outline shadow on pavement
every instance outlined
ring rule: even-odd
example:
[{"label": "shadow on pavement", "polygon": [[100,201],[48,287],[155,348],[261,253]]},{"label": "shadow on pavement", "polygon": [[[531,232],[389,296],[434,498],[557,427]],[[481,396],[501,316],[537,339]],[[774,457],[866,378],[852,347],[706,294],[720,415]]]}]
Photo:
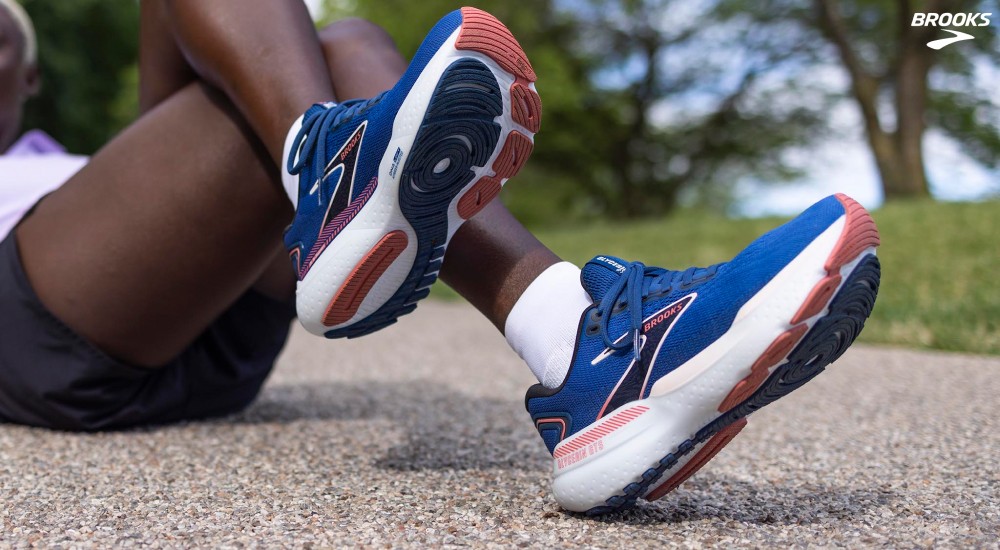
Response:
[{"label": "shadow on pavement", "polygon": [[[552,465],[519,400],[496,400],[469,395],[427,382],[388,384],[371,383],[331,383],[271,386],[249,409],[222,422],[247,424],[310,421],[366,421],[366,427],[330,426],[332,430],[345,429],[383,431],[396,444],[379,453],[372,463],[374,467],[399,472],[429,470],[512,470],[544,474]],[[639,525],[723,520],[751,524],[795,525],[838,521],[867,515],[871,509],[887,505],[899,496],[880,487],[862,488],[821,484],[786,486],[761,482],[751,483],[727,477],[717,477],[707,470],[684,484],[681,489],[654,503],[641,502],[632,510],[599,518],[594,521]]]},{"label": "shadow on pavement", "polygon": [[[455,469],[500,469],[542,471],[549,467],[549,458],[519,399],[499,400],[470,396],[446,387],[424,382],[401,384],[380,384],[372,382],[356,384],[325,383],[310,385],[286,385],[269,387],[249,409],[226,420],[235,423],[287,423],[305,420],[335,421],[370,420],[390,420],[395,433],[402,433],[402,443],[391,447],[373,463],[375,467],[399,471]],[[384,430],[380,425],[365,429]],[[397,441],[401,437],[393,434],[392,439]]]},{"label": "shadow on pavement", "polygon": [[841,522],[870,514],[872,509],[888,505],[899,497],[896,493],[880,487],[862,488],[820,484],[789,486],[770,484],[764,481],[751,483],[726,477],[715,477],[706,472],[684,483],[680,489],[653,503],[641,502],[632,510],[599,518],[595,521],[639,525],[694,522],[705,520],[738,522],[746,524],[769,525],[787,525]]}]

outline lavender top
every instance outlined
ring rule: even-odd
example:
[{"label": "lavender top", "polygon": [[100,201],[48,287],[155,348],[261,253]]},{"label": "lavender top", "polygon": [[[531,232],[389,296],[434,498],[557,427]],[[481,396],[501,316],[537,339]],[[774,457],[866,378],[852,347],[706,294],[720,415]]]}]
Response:
[{"label": "lavender top", "polygon": [[11,229],[32,206],[44,195],[56,189],[86,164],[88,157],[68,154],[62,146],[52,138],[40,130],[33,130],[26,133],[0,157],[0,239],[5,238]]}]

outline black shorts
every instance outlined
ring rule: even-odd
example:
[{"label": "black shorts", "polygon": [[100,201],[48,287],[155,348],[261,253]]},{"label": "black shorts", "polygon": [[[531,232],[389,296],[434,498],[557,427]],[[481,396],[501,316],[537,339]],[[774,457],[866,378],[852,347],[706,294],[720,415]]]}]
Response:
[{"label": "black shorts", "polygon": [[139,368],[111,358],[70,329],[42,305],[24,274],[13,232],[0,243],[0,421],[67,430],[105,430],[215,416],[235,412],[247,406],[258,393],[286,341],[295,306],[277,302],[251,290],[246,293],[177,358],[160,369]]}]

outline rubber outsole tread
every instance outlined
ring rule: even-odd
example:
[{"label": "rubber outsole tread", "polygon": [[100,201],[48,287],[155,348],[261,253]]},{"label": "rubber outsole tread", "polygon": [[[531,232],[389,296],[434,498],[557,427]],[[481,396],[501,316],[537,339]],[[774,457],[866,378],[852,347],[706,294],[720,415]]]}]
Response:
[{"label": "rubber outsole tread", "polygon": [[521,46],[506,27],[489,13],[472,7],[462,8],[463,22],[462,29],[456,41],[456,49],[476,51],[490,57],[516,78],[510,88],[512,119],[532,133],[537,133],[540,127],[542,108],[540,96],[530,87],[537,77]]},{"label": "rubber outsole tread", "polygon": [[537,133],[540,128],[542,106],[540,98],[536,92],[521,82],[515,82],[511,87],[512,113],[513,120],[533,133]]},{"label": "rubber outsole tread", "polygon": [[719,407],[719,412],[725,412],[744,400],[752,394],[764,381],[768,376],[770,368],[785,358],[807,331],[808,327],[802,323],[790,329],[777,338],[772,343],[751,367],[751,374],[736,385]]},{"label": "rubber outsole tread", "polygon": [[516,76],[532,82],[537,79],[536,75],[522,48],[513,35],[502,23],[489,13],[473,7],[465,7],[461,9],[463,23],[455,45],[456,49],[477,51],[488,56],[498,63],[503,69]]},{"label": "rubber outsole tread", "polygon": [[486,165],[498,145],[502,129],[495,119],[503,113],[503,101],[498,82],[488,66],[476,59],[464,58],[452,63],[440,78],[412,147],[409,157],[400,171],[399,202],[400,208],[417,235],[417,252],[410,271],[395,294],[370,316],[348,327],[328,331],[325,335],[330,338],[363,336],[392,324],[398,317],[413,311],[416,303],[430,292],[425,288],[435,281],[443,258],[448,229],[448,208],[453,199],[476,178],[472,167]]},{"label": "rubber outsole tread", "polygon": [[837,193],[836,197],[845,209],[846,221],[842,234],[833,254],[828,259],[825,265],[825,269],[832,274],[835,271],[868,248],[874,248],[880,245],[880,237],[875,223],[871,216],[862,206],[849,196]]}]

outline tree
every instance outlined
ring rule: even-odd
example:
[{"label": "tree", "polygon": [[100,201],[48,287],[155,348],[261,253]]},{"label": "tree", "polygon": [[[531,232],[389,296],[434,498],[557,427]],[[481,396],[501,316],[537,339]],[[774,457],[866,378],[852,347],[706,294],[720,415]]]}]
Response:
[{"label": "tree", "polygon": [[133,1],[77,0],[70,2],[52,2],[40,0],[23,0],[24,7],[32,18],[38,37],[42,87],[39,95],[28,102],[25,115],[25,128],[40,128],[51,134],[74,153],[91,154],[137,116],[137,101],[138,3]]},{"label": "tree", "polygon": [[977,38],[937,51],[927,47],[928,41],[949,36],[934,26],[912,26],[914,13],[961,13],[997,11],[988,7],[987,2],[968,0],[812,0],[812,6],[793,0],[767,0],[761,1],[723,0],[724,10],[732,17],[746,17],[750,24],[774,28],[794,22],[801,32],[812,34],[818,42],[829,45],[830,51],[819,48],[799,54],[818,67],[835,63],[848,75],[848,89],[831,93],[831,99],[849,98],[859,109],[867,142],[876,164],[886,199],[929,196],[929,186],[923,153],[924,138],[928,128],[936,128],[958,142],[970,157],[990,168],[997,168],[1000,157],[1000,110],[995,100],[995,90],[982,90],[977,81],[977,66],[997,64],[1000,58],[996,33],[978,27],[963,27],[962,31],[972,34]]},{"label": "tree", "polygon": [[[656,214],[673,209],[683,192],[703,198],[725,196],[734,183],[748,175],[773,182],[792,178],[800,173],[787,165],[783,157],[787,150],[805,146],[818,137],[819,113],[795,101],[775,101],[772,90],[780,80],[780,89],[805,92],[809,85],[797,80],[798,69],[789,64],[797,47],[794,36],[778,47],[770,37],[722,20],[716,15],[717,3],[693,3],[676,0],[592,0],[586,5],[575,6],[581,40],[577,47],[599,60],[591,76],[614,112],[604,158],[612,168],[610,181],[605,183],[603,195],[611,213],[627,217]],[[763,75],[769,75],[770,81],[762,84]]]}]

